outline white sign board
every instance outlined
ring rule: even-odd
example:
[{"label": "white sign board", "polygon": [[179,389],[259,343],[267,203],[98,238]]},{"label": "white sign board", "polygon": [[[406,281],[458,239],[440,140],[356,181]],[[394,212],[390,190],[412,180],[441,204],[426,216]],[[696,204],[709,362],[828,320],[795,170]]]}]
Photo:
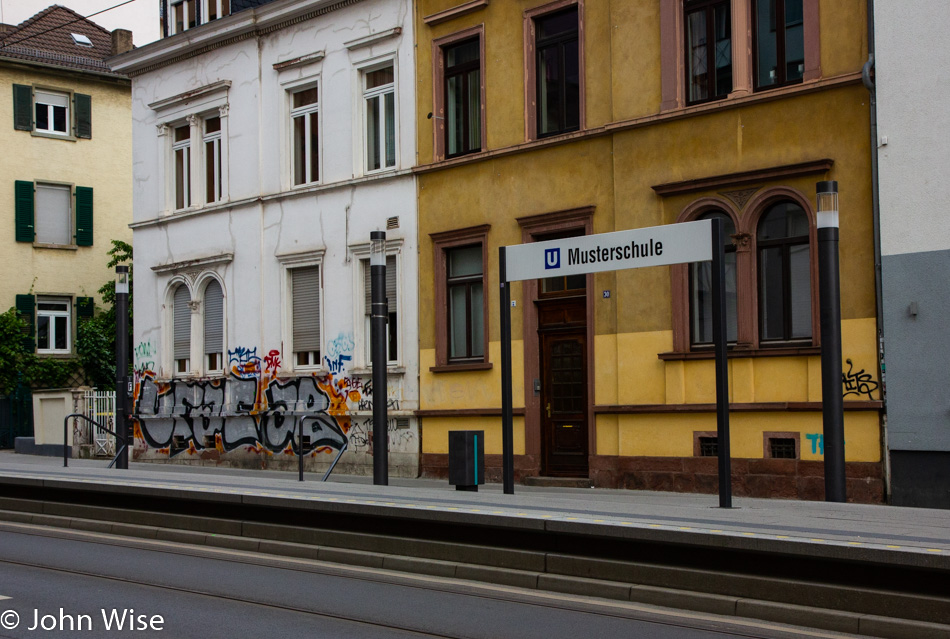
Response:
[{"label": "white sign board", "polygon": [[514,281],[683,263],[712,261],[712,220],[696,221],[601,234],[575,237],[506,247],[506,281]]}]

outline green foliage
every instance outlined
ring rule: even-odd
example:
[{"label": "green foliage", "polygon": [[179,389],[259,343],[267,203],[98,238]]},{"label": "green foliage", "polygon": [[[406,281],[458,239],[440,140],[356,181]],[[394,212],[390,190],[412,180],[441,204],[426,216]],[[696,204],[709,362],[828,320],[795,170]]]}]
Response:
[{"label": "green foliage", "polygon": [[[104,307],[99,307],[96,315],[92,318],[84,318],[79,321],[76,341],[77,353],[85,375],[87,384],[104,390],[113,390],[115,385],[116,316],[115,301],[115,283],[114,278],[106,282],[98,291],[102,297]],[[111,258],[107,266],[111,270],[122,263],[129,266],[129,317],[128,352],[132,353],[132,245],[118,240],[112,240],[113,247],[109,252]]]},{"label": "green foliage", "polygon": [[0,394],[11,394],[19,381],[32,387],[45,388],[61,388],[69,385],[71,376],[78,371],[79,364],[76,360],[70,359],[41,358],[27,348],[23,340],[27,327],[26,323],[16,314],[16,309],[12,308],[0,315]]},{"label": "green foliage", "polygon": [[23,341],[26,324],[16,313],[16,309],[12,308],[0,315],[0,394],[7,395],[11,393],[17,384],[18,377],[25,368],[27,358],[30,354],[24,346]]}]

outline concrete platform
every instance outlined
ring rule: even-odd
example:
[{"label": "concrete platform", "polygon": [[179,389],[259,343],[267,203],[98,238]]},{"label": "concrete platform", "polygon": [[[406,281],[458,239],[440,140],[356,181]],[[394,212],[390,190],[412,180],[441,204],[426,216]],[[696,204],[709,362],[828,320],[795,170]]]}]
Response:
[{"label": "concrete platform", "polygon": [[547,530],[580,535],[675,542],[781,553],[943,569],[950,568],[950,511],[850,504],[735,498],[733,510],[719,509],[716,495],[707,495],[592,489],[516,486],[514,495],[504,495],[499,484],[487,484],[477,493],[457,492],[444,481],[393,479],[390,486],[373,486],[369,477],[336,476],[323,484],[315,474],[298,483],[296,473],[226,469],[133,463],[128,471],[105,469],[106,461],[74,459],[66,469],[60,459],[18,455],[3,450],[0,454],[0,482],[90,489],[96,491],[173,497],[186,495],[208,501],[269,505],[328,513],[366,514],[532,530]]}]

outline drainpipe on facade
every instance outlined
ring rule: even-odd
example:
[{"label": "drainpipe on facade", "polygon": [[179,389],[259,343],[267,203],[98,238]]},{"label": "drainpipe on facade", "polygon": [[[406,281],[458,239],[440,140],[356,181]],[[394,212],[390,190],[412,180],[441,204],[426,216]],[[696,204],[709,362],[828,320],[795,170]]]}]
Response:
[{"label": "drainpipe on facade", "polygon": [[874,0],[867,0],[868,37],[868,59],[862,70],[862,78],[864,86],[869,92],[869,101],[871,155],[872,207],[876,309],[876,323],[878,342],[878,360],[881,385],[881,395],[884,406],[881,416],[882,438],[882,455],[884,466],[885,500],[889,502],[890,494],[890,474],[889,451],[887,430],[886,393],[886,375],[884,343],[882,285],[882,256],[880,218],[878,133],[876,89],[872,76],[875,68],[875,45]]}]

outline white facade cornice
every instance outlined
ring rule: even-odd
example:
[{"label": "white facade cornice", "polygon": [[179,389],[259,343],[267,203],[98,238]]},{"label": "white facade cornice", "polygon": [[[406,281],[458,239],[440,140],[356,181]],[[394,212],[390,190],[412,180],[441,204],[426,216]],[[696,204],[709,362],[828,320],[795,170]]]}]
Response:
[{"label": "white facade cornice", "polygon": [[158,111],[187,103],[200,97],[206,97],[210,98],[215,97],[217,93],[226,94],[231,85],[230,80],[223,80],[153,102],[147,105],[151,110]]},{"label": "white facade cornice", "polygon": [[244,10],[226,17],[160,40],[107,60],[113,72],[132,76],[174,63],[241,40],[265,34],[364,1],[360,0],[279,0],[265,5]]},{"label": "white facade cornice", "polygon": [[392,28],[349,41],[344,43],[344,47],[349,50],[353,50],[369,46],[399,35],[403,32],[401,27]]}]

